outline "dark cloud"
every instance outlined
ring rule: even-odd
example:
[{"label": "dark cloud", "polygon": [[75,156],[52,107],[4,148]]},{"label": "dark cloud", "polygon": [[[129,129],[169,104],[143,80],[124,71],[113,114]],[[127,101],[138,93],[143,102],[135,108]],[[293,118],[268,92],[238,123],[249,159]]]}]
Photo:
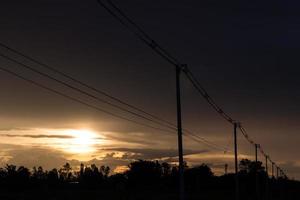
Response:
[{"label": "dark cloud", "polygon": [[21,135],[15,134],[3,134],[1,135],[0,134],[0,138],[2,136],[7,137],[18,137],[33,138],[51,138],[66,139],[70,139],[75,138],[74,136],[66,135],[43,135],[45,134],[35,135],[25,134]]},{"label": "dark cloud", "polygon": [[38,166],[42,166],[47,169],[56,168],[61,166],[69,160],[67,159],[66,158],[66,154],[59,151],[49,149],[41,148],[34,148],[19,146],[19,147],[12,150],[7,151],[5,154],[11,158],[7,161],[8,164],[21,165],[28,167]]},{"label": "dark cloud", "polygon": [[1,126],[0,131],[23,131],[32,130],[29,128],[23,128],[9,127],[2,127]]},{"label": "dark cloud", "polygon": [[[139,148],[107,148],[104,150],[108,151],[123,152],[125,153],[123,157],[125,159],[159,159],[171,157],[176,157],[178,154],[178,150],[174,149],[157,149]],[[185,150],[184,151],[184,155],[196,154],[208,152],[208,150],[191,150],[187,149]]]},{"label": "dark cloud", "polygon": [[150,139],[154,134],[141,133],[139,134],[130,132],[126,132],[122,131],[123,132],[116,132],[109,134],[105,134],[106,139],[112,140],[115,141],[121,141],[136,144],[148,146],[146,145],[153,145],[158,143]]},{"label": "dark cloud", "polygon": [[[289,178],[291,178],[300,179],[297,177],[300,177],[300,161],[285,161],[287,162],[280,163],[279,166],[282,170],[283,169],[286,174]],[[270,171],[271,173],[271,164],[269,169]],[[276,173],[276,167],[275,169],[275,175]]]},{"label": "dark cloud", "polygon": [[[74,166],[79,166],[81,162],[87,165],[96,164],[97,166],[106,165],[111,167],[112,171],[119,166],[126,166],[131,162],[135,160],[142,159],[147,159],[151,160],[155,159],[162,160],[160,159],[171,161],[172,158],[176,163],[177,161],[176,157],[178,153],[176,149],[140,149],[118,148],[114,148],[102,150],[107,152],[104,157],[95,158],[87,161],[82,161],[74,159],[69,159],[67,158],[73,154],[67,154],[61,151],[51,149],[47,148],[37,147],[29,147],[17,145],[2,145],[1,143],[0,147],[4,150],[4,154],[0,156],[1,164],[3,165],[7,163],[10,164],[21,165],[29,167],[38,166],[42,166],[47,169],[58,168],[67,162]],[[201,154],[207,152],[206,150],[201,151],[185,150],[185,155],[197,154]],[[123,156],[120,156],[119,153],[123,153]]]}]

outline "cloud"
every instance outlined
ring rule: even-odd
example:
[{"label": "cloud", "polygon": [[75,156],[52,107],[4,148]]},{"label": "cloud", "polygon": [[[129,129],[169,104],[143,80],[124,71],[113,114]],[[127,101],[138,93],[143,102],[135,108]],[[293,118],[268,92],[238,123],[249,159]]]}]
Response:
[{"label": "cloud", "polygon": [[[68,162],[75,167],[80,165],[80,163],[84,163],[86,165],[96,164],[98,166],[105,165],[109,166],[113,172],[118,166],[127,166],[131,162],[135,160],[142,159],[147,159],[151,160],[155,159],[162,160],[169,158],[177,157],[178,153],[176,149],[149,149],[127,148],[113,148],[103,149],[98,152],[104,154],[102,153],[108,152],[104,156],[96,158],[83,162],[77,159],[68,159],[73,155],[61,151],[48,148],[38,147],[32,147],[17,145],[10,145],[0,144],[0,148],[3,150],[0,156],[0,161],[2,166],[7,163],[17,165],[19,166],[22,165],[30,168],[34,166],[43,166],[45,169],[58,168],[64,164],[64,163]],[[190,150],[186,150],[184,155],[191,155],[199,153],[205,153],[207,150],[198,151]]]},{"label": "cloud", "polygon": [[7,152],[7,155],[11,156],[11,158],[8,162],[8,163],[18,165],[22,165],[28,167],[38,166],[42,166],[48,169],[55,168],[61,166],[69,160],[66,159],[66,155],[59,151],[47,149],[39,148],[30,148],[23,147]]},{"label": "cloud", "polygon": [[37,135],[31,134],[20,135],[16,134],[3,134],[5,135],[0,135],[0,136],[4,137],[2,136],[9,137],[18,137],[33,138],[51,138],[66,139],[70,139],[75,138],[74,136],[66,135],[47,135],[41,134]]},{"label": "cloud", "polygon": [[1,129],[0,127],[0,131],[24,131],[31,130],[33,129],[27,128],[23,128],[9,127],[2,127]]},{"label": "cloud", "polygon": [[[0,144],[1,151],[0,154],[0,163],[3,167],[6,164],[13,164],[19,166],[24,166],[30,168],[34,166],[41,166],[46,169],[59,168],[68,161],[75,170],[82,163],[86,165],[96,164],[98,166],[105,165],[110,167],[112,172],[120,167],[125,168],[131,162],[135,160],[142,159],[154,160],[155,159],[173,163],[178,162],[178,158],[177,157],[178,153],[176,149],[159,149],[127,148],[110,148],[99,150],[104,156],[100,157],[96,154],[94,159],[86,161],[81,161],[77,159],[69,159],[73,155],[64,152],[48,148],[38,147],[31,147],[18,145]],[[224,167],[225,163],[229,164],[229,171],[233,171],[233,158],[231,154],[226,155],[221,153],[211,152],[207,150],[185,150],[184,159],[188,164],[190,166],[196,166],[205,163],[211,167],[216,174],[224,174]],[[300,177],[299,170],[300,172],[300,161],[290,161],[288,162],[283,162],[279,164],[282,168],[287,170],[288,176],[297,178]]]},{"label": "cloud", "polygon": [[119,141],[131,143],[142,145],[153,145],[156,143],[152,141],[147,139],[147,134],[146,134],[142,136],[137,135],[134,133],[125,133],[123,132],[122,134],[118,133],[105,134],[105,137],[110,140],[117,141]]},{"label": "cloud", "polygon": [[[282,168],[289,178],[298,178],[299,180],[300,174],[300,162],[299,160],[297,161],[286,161],[278,164],[280,168]],[[275,175],[276,173],[276,168],[275,170]]]},{"label": "cloud", "polygon": [[[118,152],[124,152],[123,158],[130,159],[160,159],[170,157],[177,157],[178,155],[178,150],[174,149],[160,149],[140,148],[107,148],[103,150]],[[184,155],[198,154],[208,152],[208,150],[190,150],[188,149],[184,151]]]}]

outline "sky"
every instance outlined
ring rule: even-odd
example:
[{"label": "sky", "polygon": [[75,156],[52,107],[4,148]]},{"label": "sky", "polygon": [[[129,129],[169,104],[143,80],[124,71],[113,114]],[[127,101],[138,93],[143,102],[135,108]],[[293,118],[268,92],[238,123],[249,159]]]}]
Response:
[{"label": "sky", "polygon": [[[186,1],[170,0],[160,1],[113,1],[160,44],[189,68],[219,105],[234,119],[241,121],[251,138],[262,145],[267,154],[293,178],[300,179],[300,161],[298,157],[300,137],[299,132],[300,125],[299,58],[299,3],[290,1],[244,1],[240,2],[215,0],[211,1]],[[0,42],[5,44],[97,88],[140,108],[176,124],[176,107],[175,74],[174,68],[157,55],[118,22],[94,0],[2,0],[0,4]],[[75,166],[83,162],[109,165],[115,170],[125,169],[128,163],[136,159],[158,159],[176,163],[177,149],[177,136],[128,122],[84,106],[42,89],[1,71],[0,76],[0,165],[11,163],[30,167],[41,165],[45,168],[61,167],[66,161]],[[182,76],[181,83],[182,92],[183,126],[198,135],[219,145],[233,149],[232,126],[215,113],[196,91],[186,77]],[[233,165],[232,153],[213,149],[205,145],[185,138],[184,143],[185,160],[191,165],[207,163],[218,173],[222,173],[226,162],[232,171]],[[75,96],[116,114],[140,120],[115,108],[95,101],[43,77],[35,74],[13,63],[1,58],[0,65],[69,95]],[[239,134],[238,141],[240,158],[254,158],[254,148]],[[12,57],[63,80],[64,78],[0,47],[0,53]]]}]

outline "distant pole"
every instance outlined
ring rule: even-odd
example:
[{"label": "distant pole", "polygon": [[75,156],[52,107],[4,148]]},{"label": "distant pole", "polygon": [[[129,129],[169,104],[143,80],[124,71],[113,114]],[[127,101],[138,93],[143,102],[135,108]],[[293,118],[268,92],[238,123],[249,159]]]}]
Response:
[{"label": "distant pole", "polygon": [[258,171],[258,152],[259,144],[255,144],[255,162],[256,166],[255,171],[256,169],[255,173],[257,174],[255,174],[256,190],[256,196],[257,200],[261,199],[260,198],[259,190],[259,186]]},{"label": "distant pole", "polygon": [[279,168],[280,167],[276,166],[276,177],[278,180],[279,176]]},{"label": "distant pole", "polygon": [[229,174],[228,173],[228,164],[226,162],[225,167],[225,175]]},{"label": "distant pole", "polygon": [[270,186],[270,198],[273,199],[273,195],[274,181],[274,163],[272,160],[271,165],[272,163],[271,171],[272,177],[271,175]]},{"label": "distant pole", "polygon": [[268,157],[266,154],[265,158],[266,164],[265,162],[266,166],[266,191],[265,189],[266,195],[265,193],[266,197],[266,200],[268,200],[269,196],[269,188],[268,181],[269,177],[268,172]]},{"label": "distant pole", "polygon": [[179,166],[179,186],[180,200],[184,200],[184,173],[183,154],[182,133],[182,127],[181,108],[181,101],[180,82],[180,74],[182,69],[180,68],[183,66],[177,66],[176,69],[176,87],[177,105],[177,121],[178,139],[178,148]]},{"label": "distant pole", "polygon": [[238,162],[237,145],[237,125],[238,125],[235,121],[234,126],[234,144],[235,160],[235,199],[238,200],[239,200],[239,186],[238,169]]},{"label": "distant pole", "polygon": [[268,177],[268,156],[266,154],[265,159],[265,168],[267,169],[265,169],[267,177]]},{"label": "distant pole", "polygon": [[274,162],[272,162],[272,178],[274,178]]},{"label": "distant pole", "polygon": [[258,149],[259,145],[257,144],[255,144],[255,161],[257,165],[258,159]]}]

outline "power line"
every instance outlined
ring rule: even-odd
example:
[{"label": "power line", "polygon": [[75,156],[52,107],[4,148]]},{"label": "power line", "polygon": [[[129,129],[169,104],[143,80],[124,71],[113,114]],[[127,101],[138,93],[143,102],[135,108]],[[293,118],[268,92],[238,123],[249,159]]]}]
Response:
[{"label": "power line", "polygon": [[[153,39],[137,24],[130,18],[118,7],[110,0],[107,0],[108,3],[123,17],[134,27],[146,38],[150,41],[152,42],[150,43],[152,48],[157,48],[163,53],[171,60],[175,63],[180,63],[177,59],[168,52]],[[97,1],[102,1],[100,0],[99,0]]]},{"label": "power line", "polygon": [[38,74],[47,78],[63,85],[69,88],[87,96],[97,100],[98,101],[114,107],[138,117],[139,117],[152,122],[158,124],[162,126],[167,127],[173,130],[176,130],[176,128],[170,126],[149,118],[137,113],[124,108],[112,103],[102,99],[92,94],[82,90],[65,82],[53,77],[50,75],[40,71],[30,66],[16,60],[5,55],[1,53],[0,52],[0,57],[2,57],[23,67]]},{"label": "power line", "polygon": [[[200,83],[191,72],[187,67],[186,65],[181,63],[173,56],[163,48],[152,38],[139,26],[119,8],[110,0],[106,0],[108,3],[113,9],[109,8],[110,7],[103,2],[105,0],[98,0],[99,4],[103,7],[114,17],[128,29],[128,30],[132,32],[141,40],[148,46],[165,59],[171,64],[175,66],[176,67],[181,67],[183,72],[188,76],[188,78],[196,88],[208,102],[211,106],[229,122],[232,124],[234,123],[234,120],[220,108],[208,94],[204,88],[202,87]],[[118,14],[117,14],[113,11],[115,10]],[[121,18],[123,17],[124,19]]]},{"label": "power line", "polygon": [[[244,137],[250,144],[255,146],[256,143],[250,138],[247,132],[244,127],[240,124],[239,128],[241,131]],[[262,146],[263,145],[258,145],[258,147],[257,147],[262,155],[267,158],[267,160],[271,162],[272,163],[273,163],[277,166],[276,164],[271,158],[264,150]]]},{"label": "power line", "polygon": [[[131,32],[143,42],[152,49],[159,55],[165,59],[168,62],[175,66],[181,66],[179,62],[165,50],[153,39],[135,23],[111,1],[107,1],[113,9],[109,8],[109,6],[104,3],[103,0],[98,0],[98,3],[106,10],[118,21],[128,30]],[[119,15],[115,13],[113,8],[114,9],[118,11]],[[125,19],[124,21],[122,18],[123,16]]]},{"label": "power line", "polygon": [[[152,126],[129,119],[123,117],[104,110],[98,107],[92,105],[80,100],[70,96],[64,94],[58,91],[48,87],[41,84],[18,74],[7,69],[0,67],[0,70],[4,71],[33,84],[42,88],[48,90],[64,97],[72,100],[97,110],[113,116],[119,118],[150,128],[166,132],[173,133],[175,133],[168,130]],[[187,129],[184,129],[184,135],[189,138],[195,141],[206,145],[214,149],[219,150],[226,152],[227,152],[229,148],[221,146],[209,141],[204,138],[197,135],[196,135]],[[41,75],[46,76],[51,79],[57,81],[61,82],[60,81],[56,79],[54,79],[48,75],[41,72],[37,70],[35,70],[29,66],[25,65],[24,64],[6,56],[0,53],[0,56],[10,60],[11,61],[23,66],[26,66],[26,68],[31,70]],[[245,130],[241,127],[240,127],[245,136]],[[261,152],[265,155],[264,153],[261,148]],[[73,86],[67,85],[68,86],[72,87],[73,90]],[[176,125],[170,124],[174,126]],[[247,135],[246,138],[248,138]]]},{"label": "power line", "polygon": [[224,149],[222,147],[214,146],[216,145],[211,145],[211,144],[206,142],[201,139],[198,139],[200,138],[193,136],[195,135],[188,134],[184,134],[186,135],[182,135],[198,143],[201,143],[209,147],[218,151],[222,151],[223,153]]},{"label": "power line", "polygon": [[[206,90],[202,87],[200,83],[186,66],[182,64],[174,57],[164,49],[155,41],[140,27],[115,5],[111,0],[107,0],[110,6],[111,6],[123,17],[129,22],[129,26],[122,18],[116,14],[106,5],[100,0],[97,1],[111,14],[128,29],[132,32],[156,52],[170,63],[175,66],[180,66],[183,70],[193,85],[213,108],[215,110],[226,120],[233,125],[234,120],[218,106],[212,98],[208,94]],[[50,76],[37,70],[32,68],[27,68],[41,75],[45,76],[70,88],[104,103],[108,104],[124,111],[152,122],[169,128],[176,131],[175,125],[167,121],[149,113],[142,110],[108,94],[95,88],[76,79],[66,74],[32,58],[3,44],[0,43],[0,47],[1,46],[40,65],[73,81],[79,84],[99,93],[127,106],[145,114],[155,119],[155,120],[149,118],[116,105],[101,99],[82,90]],[[243,128],[244,127],[239,126],[240,130],[242,131],[243,135],[249,143],[254,144],[254,141],[250,139],[248,135]],[[24,64],[10,58],[6,57],[8,59],[23,66],[25,66]],[[260,152],[265,156],[267,156],[263,149],[260,147]],[[209,144],[214,144],[202,138],[201,139],[202,142],[206,142]],[[164,121],[163,123],[156,121],[156,120]],[[0,56],[5,57],[5,54]],[[132,27],[136,29],[137,30],[133,30]],[[168,124],[168,126],[165,125]]]},{"label": "power line", "polygon": [[234,120],[226,113],[221,108],[221,107],[217,105],[210,95],[208,93],[201,85],[200,83],[190,71],[190,70],[186,68],[186,70],[184,71],[187,77],[195,88],[204,98],[215,111],[219,114],[227,121],[232,124],[234,124]]},{"label": "power line", "polygon": [[172,126],[176,127],[176,125],[175,125],[170,122],[155,115],[145,111],[131,104],[127,103],[126,102],[103,91],[88,84],[83,82],[76,78],[55,68],[38,60],[19,51],[15,49],[10,47],[7,45],[0,42],[0,46],[1,46],[6,49],[35,63],[47,69],[64,77],[74,82],[91,90],[107,97],[113,100],[126,106],[136,110],[153,118],[161,121]]},{"label": "power line", "polygon": [[228,148],[221,146],[215,143],[211,142],[206,139],[195,134],[187,130],[184,130],[187,132],[184,132],[184,135],[188,135],[186,136],[193,138],[198,141],[200,141],[208,146],[209,146],[217,150],[220,150],[226,153],[227,152],[229,151]]},{"label": "power line", "polygon": [[[192,73],[187,67],[187,66],[181,63],[174,57],[164,49],[154,40],[139,26],[132,20],[110,0],[105,0],[113,9],[109,8],[109,6],[104,3],[103,0],[98,0],[99,4],[102,6],[113,16],[126,27],[129,31],[133,32],[136,36],[168,62],[173,65],[177,68],[178,67],[182,68],[182,71],[186,74],[188,78],[196,89],[205,99],[214,110],[219,114],[227,121],[232,124],[236,123],[228,114],[223,111],[220,106],[218,106],[212,98],[202,86]],[[249,138],[248,134],[246,134],[240,124],[239,127],[241,131],[242,131],[243,135],[251,144],[255,144],[254,141]],[[261,152],[266,155],[261,147]],[[113,11],[115,10],[118,14]]]},{"label": "power line", "polygon": [[[176,67],[177,66],[181,66],[179,67],[183,69],[184,72],[185,65],[182,64],[174,57],[163,48],[152,38],[139,26],[130,18],[119,8],[115,5],[112,1],[108,0],[107,1],[110,6],[117,11],[119,15],[115,14],[113,10],[109,8],[109,6],[105,4],[102,0],[98,0],[99,4],[103,7],[114,17],[127,29],[133,33],[142,41],[146,44],[157,53],[165,59],[170,63]],[[211,142],[203,140],[203,138],[199,139],[205,142],[211,143],[213,145]],[[185,134],[186,133],[191,131],[185,130]],[[121,17],[124,17],[126,21],[123,20]],[[126,23],[126,22],[127,21],[130,24]],[[227,151],[228,147],[227,149],[224,151]],[[173,124],[172,124],[172,125],[176,126]]]},{"label": "power line", "polygon": [[[153,39],[139,26],[132,20],[120,9],[115,5],[112,1],[108,0],[107,1],[111,7],[117,11],[119,15],[120,15],[125,18],[125,20],[130,23],[128,25],[121,17],[114,13],[114,11],[107,6],[102,0],[98,0],[99,4],[105,8],[108,12],[118,20],[121,24],[125,26],[125,28],[132,32],[141,40],[157,53],[165,59],[170,63],[175,66],[175,67],[180,66],[183,70],[185,73],[186,66],[182,64],[174,57],[163,48]],[[201,138],[204,142],[208,142],[206,141]],[[228,149],[227,147],[225,151],[229,150]],[[231,121],[233,121],[232,118]],[[131,28],[133,27],[134,29]]]},{"label": "power line", "polygon": [[84,101],[65,94],[56,90],[46,86],[33,80],[21,75],[17,73],[2,67],[0,67],[0,71],[1,70],[12,75],[21,79],[32,84],[44,89],[61,96],[81,104],[97,110],[99,111],[115,117],[121,119],[137,124],[142,126],[158,130],[163,131],[169,133],[175,133],[169,130],[156,127],[146,124],[118,115],[103,109],[88,103],[84,102]]},{"label": "power line", "polygon": [[[157,127],[152,126],[129,119],[112,113],[108,111],[102,109],[93,105],[87,103],[83,101],[62,93],[58,91],[46,86],[39,83],[23,76],[12,71],[1,67],[0,70],[4,71],[33,84],[47,90],[55,93],[64,97],[72,100],[87,106],[93,108],[97,110],[113,116],[116,117],[135,123],[150,128],[162,131],[171,133],[175,133],[174,132],[166,129],[162,129]],[[194,136],[189,138],[192,139],[194,139],[194,141],[199,142],[206,145],[216,149],[220,149],[224,147],[218,147],[218,145],[211,142],[205,139],[200,137],[185,129],[186,133],[184,134],[189,137],[190,135]],[[0,56],[2,56],[1,53]]]},{"label": "power line", "polygon": [[[170,126],[167,127],[170,128],[174,130],[176,130],[176,125],[168,121],[147,112],[139,108],[133,106],[117,98],[110,95],[83,82],[78,80],[73,77],[54,68],[33,58],[10,47],[0,42],[0,46],[4,47],[9,50],[19,55],[32,61],[33,62],[42,66],[71,80],[97,92],[128,106],[146,114],[158,120],[160,120],[170,125]],[[132,112],[126,109],[126,110],[116,105],[106,101],[98,98],[93,95],[92,96],[88,93],[77,88],[76,88],[69,84],[52,77],[34,68],[9,57],[5,55],[0,53],[0,56],[26,68],[50,79],[60,83],[72,89],[80,92],[91,97],[96,98],[102,102],[104,101],[104,103],[114,106],[116,106],[120,109],[124,111],[127,111],[133,114]],[[184,134],[188,135],[188,134],[192,135],[191,139],[196,137],[198,141],[216,149],[221,149],[225,151],[226,153],[228,150],[228,146],[227,148],[219,146],[219,145],[207,140],[204,138],[194,134],[190,131],[187,129],[182,129],[184,130]],[[144,118],[144,116],[140,116],[139,114],[136,114],[140,117]],[[147,118],[147,120],[149,120],[153,122],[152,120]],[[160,123],[158,124],[162,125],[164,124]]]}]

